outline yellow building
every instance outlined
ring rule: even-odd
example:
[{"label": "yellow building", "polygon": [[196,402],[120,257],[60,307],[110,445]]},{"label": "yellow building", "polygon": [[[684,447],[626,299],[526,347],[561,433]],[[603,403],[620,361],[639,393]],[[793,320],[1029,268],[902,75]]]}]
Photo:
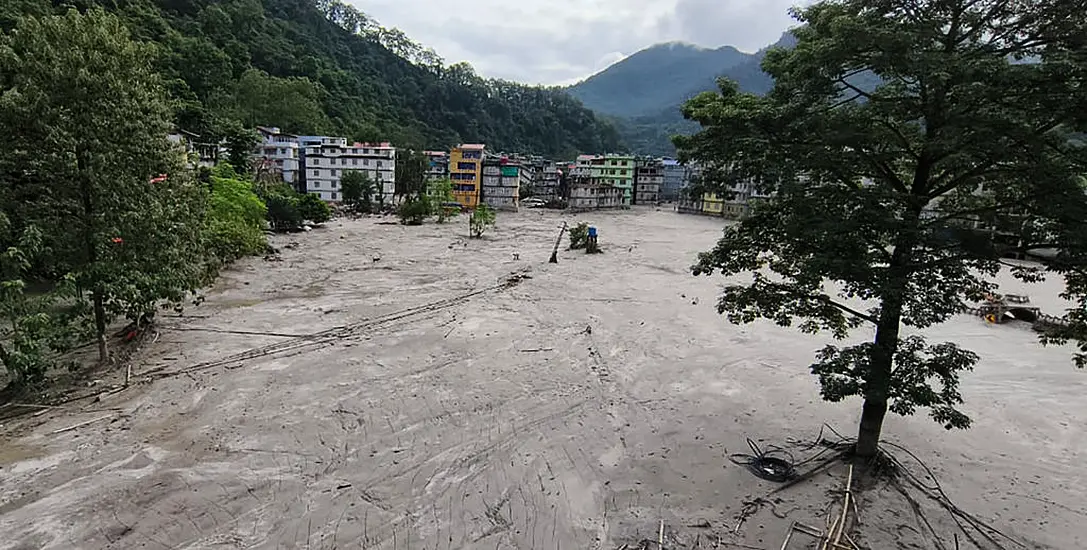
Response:
[{"label": "yellow building", "polygon": [[702,210],[703,214],[719,216],[723,215],[724,205],[724,200],[714,193],[706,193],[703,195],[702,206]]},{"label": "yellow building", "polygon": [[453,184],[453,194],[456,201],[463,206],[469,208],[474,208],[479,204],[480,190],[482,183],[482,164],[485,146],[481,144],[463,144],[451,150],[449,160],[449,174]]}]

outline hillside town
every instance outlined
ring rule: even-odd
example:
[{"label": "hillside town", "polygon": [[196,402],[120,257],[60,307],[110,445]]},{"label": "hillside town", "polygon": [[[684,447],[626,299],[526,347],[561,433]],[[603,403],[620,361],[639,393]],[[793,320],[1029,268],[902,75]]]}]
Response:
[{"label": "hillside town", "polygon": [[[455,201],[466,210],[484,204],[501,211],[515,211],[523,207],[544,207],[586,211],[629,208],[636,205],[653,206],[672,205],[672,209],[679,212],[737,219],[746,214],[752,201],[764,198],[747,184],[737,185],[730,197],[721,197],[714,193],[702,193],[692,197],[688,191],[701,175],[697,163],[683,163],[673,158],[644,156],[622,153],[583,154],[572,160],[556,160],[530,154],[489,150],[486,144],[461,144],[446,151],[423,151],[428,160],[427,180],[451,180]],[[252,153],[258,172],[271,175],[293,186],[298,192],[312,194],[329,203],[342,201],[340,178],[349,170],[365,171],[387,197],[395,193],[397,147],[389,142],[369,143],[350,142],[344,137],[295,135],[283,132],[278,127],[259,126],[260,142]],[[197,135],[177,130],[171,137],[199,160],[198,164],[212,167],[223,152],[223,145],[200,143]]]}]

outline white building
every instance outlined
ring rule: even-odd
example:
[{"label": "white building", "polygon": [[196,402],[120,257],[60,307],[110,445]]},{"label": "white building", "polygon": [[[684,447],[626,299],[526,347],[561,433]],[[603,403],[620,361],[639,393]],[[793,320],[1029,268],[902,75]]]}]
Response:
[{"label": "white building", "polygon": [[225,156],[225,148],[220,145],[201,142],[199,135],[180,129],[176,129],[167,135],[168,140],[179,147],[185,155],[187,160],[192,168],[201,167],[214,167],[220,157]]},{"label": "white building", "polygon": [[388,143],[369,144],[357,143],[348,145],[346,138],[319,136],[303,136],[299,138],[302,147],[305,185],[306,192],[318,194],[324,201],[342,201],[342,188],[339,182],[346,171],[355,170],[367,173],[370,178],[383,193],[386,202],[390,201],[395,191],[395,165],[396,149]]},{"label": "white building", "polygon": [[258,147],[257,157],[258,163],[257,172],[270,172],[279,175],[285,183],[293,184],[298,180],[301,158],[298,137],[294,135],[283,133],[276,127],[256,127],[262,138],[262,142]]},{"label": "white building", "polygon": [[623,188],[613,185],[602,178],[595,178],[580,176],[574,176],[569,186],[569,208],[576,211],[618,208],[623,206],[624,192]]}]

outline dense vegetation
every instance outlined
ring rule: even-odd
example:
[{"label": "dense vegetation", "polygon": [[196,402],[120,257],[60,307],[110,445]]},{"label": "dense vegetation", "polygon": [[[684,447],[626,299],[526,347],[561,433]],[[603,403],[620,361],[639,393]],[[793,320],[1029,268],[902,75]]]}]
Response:
[{"label": "dense vegetation", "polygon": [[[676,140],[684,158],[702,162],[705,190],[727,195],[732,185],[747,181],[773,197],[756,205],[751,215],[729,228],[714,249],[701,255],[695,273],[721,273],[729,278],[717,308],[736,324],[766,319],[807,332],[827,331],[842,340],[860,326],[875,333],[868,341],[821,349],[811,367],[827,400],[864,399],[855,452],[868,458],[876,454],[886,413],[909,415],[922,408],[946,428],[966,428],[971,420],[960,407],[959,374],[974,367],[979,356],[950,342],[929,343],[918,331],[946,321],[969,304],[1000,290],[990,280],[1005,264],[1002,253],[1032,254],[1041,248],[1059,251],[1039,264],[1010,264],[1013,275],[1027,282],[1047,275],[1065,280],[1073,306],[1067,327],[1042,335],[1045,342],[1079,341],[1078,365],[1087,366],[1087,184],[1087,148],[1068,137],[1087,128],[1087,61],[1082,44],[1087,32],[1083,1],[1010,3],[1002,0],[929,0],[875,4],[866,0],[823,0],[799,11],[796,48],[769,51],[763,66],[775,79],[773,91],[763,96],[742,92],[735,83],[723,81],[718,92],[702,94],[684,106],[684,114],[701,125],[699,134]],[[857,86],[849,77],[867,72],[875,76],[872,87]],[[994,233],[1004,233],[1010,243],[1005,250],[994,241]]]},{"label": "dense vegetation", "polygon": [[286,131],[303,134],[329,133],[361,141],[382,140],[413,148],[442,148],[461,142],[482,142],[498,149],[537,153],[560,157],[619,148],[617,131],[560,90],[480,78],[467,63],[446,66],[436,54],[417,45],[397,30],[384,28],[352,7],[337,0],[118,0],[50,2],[45,0],[13,0],[0,5],[0,28],[8,31],[22,14],[44,15],[72,4],[79,9],[100,5],[121,17],[135,38],[155,44],[156,69],[164,76],[177,111],[178,125],[212,140],[225,135],[234,124],[279,126]]},{"label": "dense vegetation", "polygon": [[64,16],[22,19],[15,30],[0,36],[0,133],[7,139],[0,153],[0,274],[0,360],[16,386],[28,387],[40,383],[61,352],[81,338],[97,340],[100,361],[110,359],[107,329],[115,319],[128,319],[137,329],[151,320],[159,306],[182,303],[213,276],[221,264],[259,249],[263,243],[263,206],[252,193],[252,183],[239,183],[231,171],[217,171],[202,185],[187,166],[183,151],[167,139],[172,114],[163,81],[152,65],[153,51],[145,44],[133,41],[120,20],[97,9],[83,16],[72,10]]}]

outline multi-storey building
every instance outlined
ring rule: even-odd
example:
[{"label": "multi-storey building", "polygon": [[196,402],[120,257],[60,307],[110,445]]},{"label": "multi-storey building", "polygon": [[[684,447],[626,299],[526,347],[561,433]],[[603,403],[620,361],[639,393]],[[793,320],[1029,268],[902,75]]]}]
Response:
[{"label": "multi-storey building", "polygon": [[634,175],[634,157],[629,155],[608,154],[601,156],[592,156],[584,155],[577,158],[579,166],[586,164],[590,167],[593,178],[601,178],[604,183],[608,183],[623,190],[623,205],[630,205],[633,201]]},{"label": "multi-storey building", "polygon": [[729,218],[739,219],[748,215],[754,203],[768,198],[772,196],[761,191],[754,182],[747,181],[731,186],[731,196],[724,200],[722,215]]},{"label": "multi-storey building", "polygon": [[663,175],[662,184],[659,193],[659,199],[663,201],[677,201],[681,199],[681,190],[689,184],[688,168],[675,159],[665,158],[662,162]]},{"label": "multi-storey building", "polygon": [[213,167],[225,153],[225,148],[220,144],[202,142],[199,135],[182,129],[176,129],[167,136],[169,141],[181,148],[192,168],[201,167]]},{"label": "multi-storey building", "polygon": [[299,173],[301,158],[298,136],[281,132],[279,128],[258,126],[257,128],[262,140],[256,149],[257,173],[271,173],[281,178],[284,182],[294,185],[299,178]]},{"label": "multi-storey building", "polygon": [[533,196],[546,201],[551,201],[561,199],[561,184],[562,172],[554,162],[545,162],[541,170],[538,174],[533,187]]},{"label": "multi-storey building", "polygon": [[633,204],[656,205],[659,200],[659,191],[664,179],[664,168],[661,159],[644,158],[637,161],[635,176]]},{"label": "multi-storey building", "polygon": [[449,153],[440,151],[426,151],[424,153],[429,162],[426,176],[428,181],[435,181],[449,178]]},{"label": "multi-storey building", "polygon": [[715,193],[704,193],[702,197],[702,213],[714,216],[722,216],[724,213],[725,200]]},{"label": "multi-storey building", "polygon": [[520,189],[527,171],[520,164],[505,157],[485,159],[482,167],[481,201],[493,208],[505,210],[517,210],[519,205],[519,197]]},{"label": "multi-storey building", "polygon": [[482,168],[485,145],[479,144],[462,144],[450,151],[449,172],[453,185],[453,194],[456,201],[464,207],[473,208],[479,204],[480,194],[482,183]]},{"label": "multi-storey building", "polygon": [[346,171],[354,170],[366,173],[386,200],[392,197],[395,192],[395,171],[396,149],[388,143],[367,144],[355,143],[349,146],[345,137],[303,136],[299,138],[303,153],[302,157],[306,192],[317,194],[324,200],[337,201],[342,199],[342,188],[339,182]]},{"label": "multi-storey building", "polygon": [[624,190],[605,179],[581,175],[571,176],[569,183],[569,208],[575,211],[593,210],[623,207]]},{"label": "multi-storey building", "polygon": [[678,212],[682,213],[697,214],[703,213],[703,197],[699,196],[695,197],[689,196],[685,193],[681,192],[676,208]]}]

